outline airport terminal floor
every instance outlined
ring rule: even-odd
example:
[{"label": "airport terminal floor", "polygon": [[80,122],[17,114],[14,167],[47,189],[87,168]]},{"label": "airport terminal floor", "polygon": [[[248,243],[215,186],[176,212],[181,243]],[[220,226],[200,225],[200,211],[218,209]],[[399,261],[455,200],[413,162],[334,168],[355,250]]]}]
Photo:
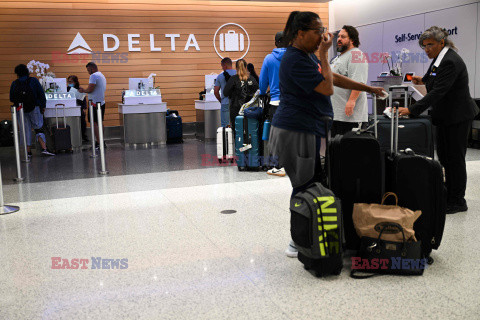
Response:
[{"label": "airport terminal floor", "polygon": [[[480,150],[469,149],[467,154],[469,179],[466,197],[470,211],[448,216],[441,247],[431,255],[436,260],[421,277],[380,276],[363,280],[349,278],[350,256],[345,256],[345,266],[340,276],[316,278],[304,269],[299,261],[285,256],[284,251],[289,241],[289,200],[291,189],[288,178],[271,176],[263,172],[239,172],[236,167],[215,167],[202,165],[202,155],[215,155],[216,144],[187,140],[182,144],[125,150],[120,143],[107,142],[107,176],[98,175],[99,159],[92,160],[88,149],[72,154],[61,154],[51,158],[34,155],[26,173],[26,182],[14,184],[15,168],[13,148],[1,148],[1,156],[5,203],[20,206],[20,212],[0,216],[0,319],[320,319],[478,319],[480,312],[480,231]],[[79,269],[56,269],[67,264],[59,259],[68,259],[71,268],[76,260]],[[120,267],[111,269],[113,262],[107,259],[120,259]],[[221,210],[236,210],[234,214],[222,214]]]}]

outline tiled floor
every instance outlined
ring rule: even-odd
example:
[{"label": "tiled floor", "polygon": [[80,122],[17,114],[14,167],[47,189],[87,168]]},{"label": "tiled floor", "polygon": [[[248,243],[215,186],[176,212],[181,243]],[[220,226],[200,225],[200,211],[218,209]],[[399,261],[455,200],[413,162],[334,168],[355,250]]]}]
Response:
[{"label": "tiled floor", "polygon": [[[8,150],[2,153],[5,201],[22,207],[18,213],[0,216],[0,319],[98,319],[103,318],[138,319],[454,319],[480,319],[480,232],[480,153],[476,150],[469,150],[467,199],[470,211],[448,217],[443,241],[439,250],[434,252],[435,263],[420,277],[403,277],[385,276],[364,280],[349,279],[349,260],[345,258],[346,266],[340,276],[318,279],[303,269],[299,262],[283,255],[289,239],[289,197],[291,190],[288,179],[269,176],[262,172],[238,172],[235,167],[204,167],[201,163],[201,154],[214,154],[214,145],[200,143],[192,140],[183,145],[124,151],[118,144],[108,148],[108,176],[99,176],[87,152],[58,156],[51,160],[40,158],[32,159],[27,183],[14,184],[9,181],[15,174]],[[88,269],[52,270],[52,257],[89,259]],[[106,259],[128,259],[128,269],[92,269],[92,257]],[[52,176],[38,173],[39,168],[48,168]],[[220,214],[225,209],[237,210],[235,214]]]}]

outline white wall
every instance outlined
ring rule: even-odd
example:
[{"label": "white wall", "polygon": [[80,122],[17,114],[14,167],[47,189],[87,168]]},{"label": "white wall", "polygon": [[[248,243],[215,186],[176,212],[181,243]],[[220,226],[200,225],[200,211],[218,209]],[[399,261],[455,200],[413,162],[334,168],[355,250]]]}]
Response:
[{"label": "white wall", "polygon": [[332,30],[338,30],[344,25],[360,26],[399,18],[442,9],[478,2],[479,0],[333,0],[330,4],[330,10],[333,10],[334,25]]},{"label": "white wall", "polygon": [[[434,2],[429,0],[425,3],[432,5],[427,8],[423,2],[416,0],[417,6],[413,5],[414,1],[408,0],[394,1],[352,0],[333,0],[332,5],[334,11],[330,13],[334,18],[333,22],[335,26],[329,29],[333,31],[338,29],[345,24],[355,25],[360,32],[360,49],[370,56],[374,53],[387,52],[393,55],[404,48],[409,49],[412,60],[403,64],[403,72],[414,72],[418,75],[423,75],[431,62],[420,48],[417,40],[408,40],[408,35],[419,35],[427,28],[433,25],[437,25],[454,31],[450,37],[458,49],[458,52],[466,63],[469,76],[470,94],[476,98],[480,98],[480,5],[478,1],[472,3],[472,0],[448,1],[439,0]],[[371,62],[369,66],[369,81],[375,80],[380,71],[388,71],[388,67],[378,62]],[[449,8],[440,10],[437,9],[448,4]],[[400,16],[394,19],[388,17]],[[380,10],[384,10],[383,15]]]}]

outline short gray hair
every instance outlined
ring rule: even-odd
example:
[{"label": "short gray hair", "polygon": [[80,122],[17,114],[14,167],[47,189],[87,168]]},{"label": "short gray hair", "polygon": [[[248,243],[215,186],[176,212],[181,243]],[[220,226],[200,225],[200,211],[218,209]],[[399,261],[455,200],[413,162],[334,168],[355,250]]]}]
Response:
[{"label": "short gray hair", "polygon": [[419,39],[419,43],[420,47],[423,47],[423,41],[427,39],[433,39],[439,42],[443,39],[445,43],[445,46],[447,46],[451,48],[456,51],[458,50],[455,46],[452,40],[449,39],[448,36],[449,35],[446,29],[438,27],[439,26],[433,26],[423,32]]}]

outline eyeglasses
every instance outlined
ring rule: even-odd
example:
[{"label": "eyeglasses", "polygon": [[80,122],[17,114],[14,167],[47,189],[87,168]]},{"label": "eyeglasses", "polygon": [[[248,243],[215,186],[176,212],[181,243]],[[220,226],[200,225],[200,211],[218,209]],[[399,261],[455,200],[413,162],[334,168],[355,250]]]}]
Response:
[{"label": "eyeglasses", "polygon": [[317,28],[310,28],[306,30],[315,30],[317,34],[323,34],[327,32],[327,28],[325,27],[321,27]]},{"label": "eyeglasses", "polygon": [[421,49],[425,50],[426,48],[430,49],[437,44],[428,44],[426,45],[420,45]]}]

